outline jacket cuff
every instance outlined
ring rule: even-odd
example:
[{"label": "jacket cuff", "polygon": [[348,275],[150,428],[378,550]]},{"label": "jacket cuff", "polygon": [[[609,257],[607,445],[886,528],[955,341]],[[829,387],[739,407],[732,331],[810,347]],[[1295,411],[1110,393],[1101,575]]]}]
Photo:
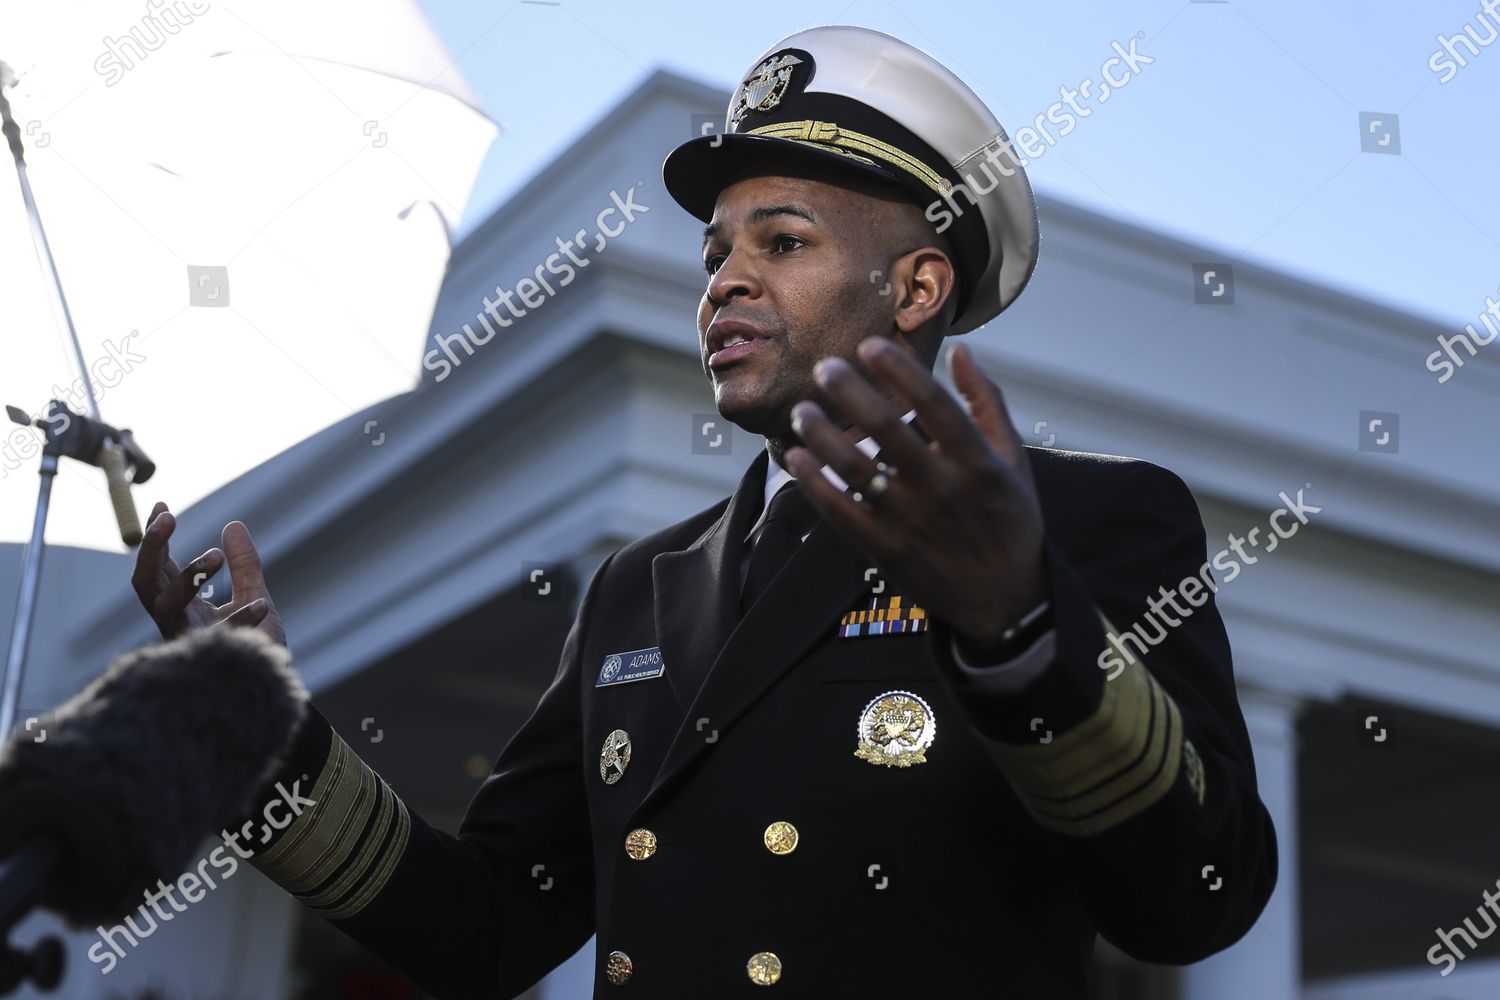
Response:
[{"label": "jacket cuff", "polygon": [[307,715],[281,767],[252,805],[253,811],[239,829],[226,831],[226,839],[239,855],[321,917],[344,921],[360,913],[386,885],[405,851],[411,828],[410,813],[395,792],[350,748],[311,703]]},{"label": "jacket cuff", "polygon": [[[1198,756],[1189,746],[1184,754],[1183,721],[1177,705],[1139,659],[1121,648],[1111,637],[1115,630],[1094,603],[1081,580],[1049,542],[1046,553],[1057,634],[1057,653],[1053,663],[1015,691],[997,691],[961,669],[951,655],[951,629],[935,618],[929,631],[946,679],[968,711],[971,724],[1032,817],[1045,829],[1076,835],[1094,835],[1117,825],[1153,805],[1171,790],[1185,764],[1191,769]],[[1201,801],[1202,764],[1188,776]]]},{"label": "jacket cuff", "polygon": [[1018,690],[1052,663],[1056,654],[1056,631],[1053,627],[1044,633],[1020,655],[1001,661],[986,661],[980,664],[973,664],[966,660],[957,637],[950,641],[950,652],[958,669],[972,679],[973,683],[995,693],[1009,693]]}]

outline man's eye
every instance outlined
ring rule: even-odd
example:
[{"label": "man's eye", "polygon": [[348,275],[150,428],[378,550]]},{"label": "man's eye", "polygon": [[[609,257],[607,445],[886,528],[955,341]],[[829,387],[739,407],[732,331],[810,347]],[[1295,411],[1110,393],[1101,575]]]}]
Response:
[{"label": "man's eye", "polygon": [[806,245],[802,239],[796,236],[788,234],[777,235],[773,241],[773,246],[776,252],[785,252]]},{"label": "man's eye", "polygon": [[724,259],[724,255],[716,254],[706,258],[704,264],[706,272],[710,275],[715,274],[717,270],[721,267]]}]

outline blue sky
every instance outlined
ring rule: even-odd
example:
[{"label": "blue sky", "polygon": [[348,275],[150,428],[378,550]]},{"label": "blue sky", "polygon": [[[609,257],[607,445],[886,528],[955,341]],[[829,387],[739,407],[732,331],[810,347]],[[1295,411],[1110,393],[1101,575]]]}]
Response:
[{"label": "blue sky", "polygon": [[[1082,101],[1093,112],[1028,168],[1037,189],[1088,204],[1105,213],[1207,243],[1231,259],[1269,263],[1325,283],[1462,325],[1483,311],[1486,294],[1500,294],[1500,204],[1493,178],[1500,137],[1493,126],[1500,97],[1500,42],[1484,47],[1445,83],[1429,65],[1439,35],[1453,37],[1469,26],[1488,37],[1480,0],[1430,0],[1421,4],[1329,0],[1317,5],[1280,0],[1213,2],[1054,2],[1050,4],[777,0],[735,4],[601,2],[597,0],[498,3],[422,0],[424,8],[488,111],[506,129],[490,151],[466,214],[465,229],[486,215],[650,72],[661,65],[728,89],[764,49],[788,33],[819,23],[858,23],[896,35],[940,57],[982,97],[1012,133],[1097,72],[1118,41],[1153,61],[1103,103]],[[1400,155],[1361,151],[1361,111],[1398,119]]]}]

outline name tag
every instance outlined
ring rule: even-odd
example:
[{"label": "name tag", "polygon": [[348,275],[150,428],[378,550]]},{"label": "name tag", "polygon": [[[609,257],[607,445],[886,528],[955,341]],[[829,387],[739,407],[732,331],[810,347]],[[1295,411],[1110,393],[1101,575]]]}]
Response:
[{"label": "name tag", "polygon": [[659,647],[649,647],[637,650],[609,654],[605,658],[596,682],[596,687],[660,677],[665,669]]}]

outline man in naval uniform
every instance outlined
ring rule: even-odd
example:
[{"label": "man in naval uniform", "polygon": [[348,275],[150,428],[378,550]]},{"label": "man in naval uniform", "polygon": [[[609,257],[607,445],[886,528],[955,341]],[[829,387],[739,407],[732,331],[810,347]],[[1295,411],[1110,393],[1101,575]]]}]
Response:
[{"label": "man in naval uniform", "polygon": [[[525,989],[597,934],[595,997],[729,998],[737,995],[1082,998],[1096,934],[1146,962],[1192,963],[1237,941],[1255,921],[1276,880],[1275,836],[1257,785],[1196,503],[1177,476],[1141,460],[1023,448],[998,390],[963,347],[947,355],[960,403],[931,376],[943,338],[976,329],[1016,300],[1037,261],[1038,230],[1032,195],[999,123],[964,84],[928,55],[876,31],[827,26],[786,37],[752,64],[729,104],[724,134],[693,139],[666,158],[665,183],[682,207],[706,223],[698,342],[720,414],[768,440],[730,498],[606,557],[587,586],[552,683],[473,800],[456,838],[428,827],[313,710],[277,777],[316,803],[254,852],[254,864],[298,899],[441,998],[509,997]],[[142,550],[134,585],[165,634],[225,618],[284,636],[244,525],[226,527],[224,544],[180,570],[166,552],[173,522],[159,504]],[[236,602],[217,609],[195,597],[191,579],[230,561]],[[1134,624],[1161,613],[1160,635]]]}]

